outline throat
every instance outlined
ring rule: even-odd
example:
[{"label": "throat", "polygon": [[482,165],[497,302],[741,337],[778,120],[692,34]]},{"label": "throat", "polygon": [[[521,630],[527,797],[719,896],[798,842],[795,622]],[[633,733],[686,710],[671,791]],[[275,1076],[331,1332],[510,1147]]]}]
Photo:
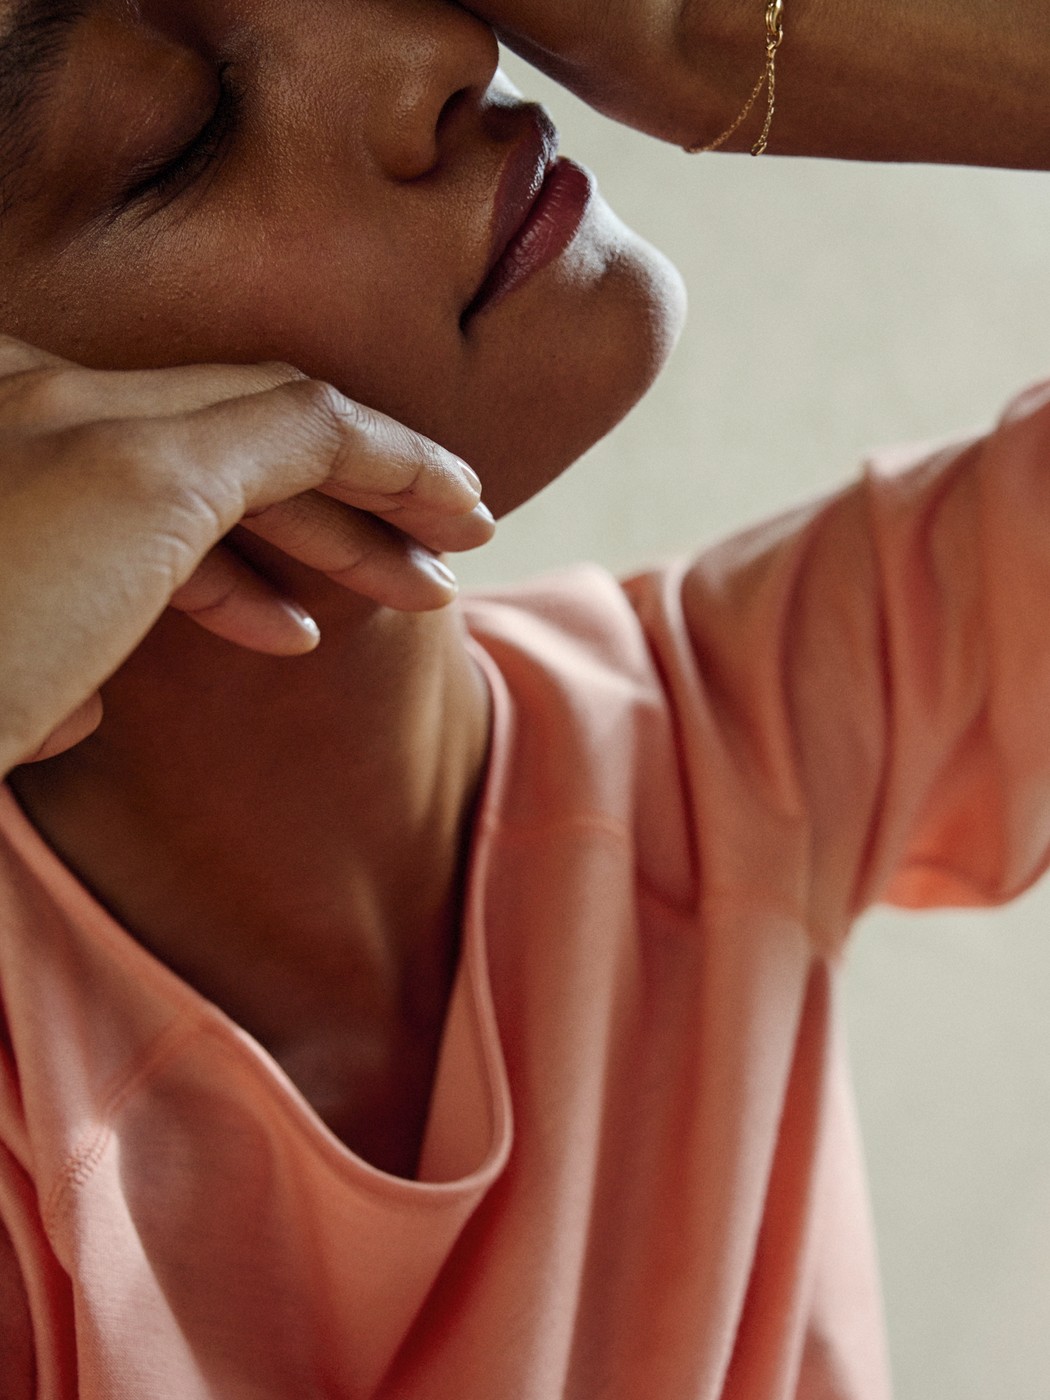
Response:
[{"label": "throat", "polygon": [[64,755],[14,771],[10,787],[44,839],[126,932],[247,1031],[279,1064],[334,1133],[372,1165],[411,1177],[417,1168],[459,951],[463,898],[476,805],[488,749],[488,693],[465,647],[458,618],[370,620],[363,639],[347,633],[340,651],[338,619],[320,620],[336,644],[295,664],[239,652],[170,613],[104,690],[105,720],[95,735]]}]

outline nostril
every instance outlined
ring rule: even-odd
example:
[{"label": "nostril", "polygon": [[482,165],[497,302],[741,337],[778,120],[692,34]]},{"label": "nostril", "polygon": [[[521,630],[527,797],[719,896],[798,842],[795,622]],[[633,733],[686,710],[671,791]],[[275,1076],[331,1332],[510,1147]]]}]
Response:
[{"label": "nostril", "polygon": [[470,87],[464,87],[454,92],[445,102],[439,114],[435,130],[435,135],[439,145],[443,140],[449,127],[463,108],[468,104],[472,90]]}]

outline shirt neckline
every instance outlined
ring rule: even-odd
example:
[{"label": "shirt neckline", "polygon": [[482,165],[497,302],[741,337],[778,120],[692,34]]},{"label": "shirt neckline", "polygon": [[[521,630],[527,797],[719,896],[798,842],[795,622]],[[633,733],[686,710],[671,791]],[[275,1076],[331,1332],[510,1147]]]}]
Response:
[{"label": "shirt neckline", "polygon": [[[487,685],[492,706],[489,756],[476,812],[466,878],[463,934],[454,982],[446,1014],[416,1179],[393,1175],[362,1158],[333,1134],[269,1053],[225,1012],[176,974],[129,933],[60,858],[35,827],[7,782],[0,783],[0,831],[31,874],[72,925],[137,978],[145,990],[171,1007],[173,1018],[195,1023],[201,1032],[217,1037],[264,1089],[274,1112],[335,1170],[365,1192],[407,1205],[454,1203],[482,1194],[500,1174],[509,1156],[513,1132],[510,1092],[491,992],[485,934],[485,896],[491,862],[495,812],[501,799],[509,738],[509,703],[505,683],[494,662],[471,636],[465,642]],[[450,1081],[472,1063],[475,1075],[473,1110],[486,1116],[475,1166],[452,1179],[427,1179],[427,1161],[447,1155],[449,1140],[462,1130],[463,1084]]]}]

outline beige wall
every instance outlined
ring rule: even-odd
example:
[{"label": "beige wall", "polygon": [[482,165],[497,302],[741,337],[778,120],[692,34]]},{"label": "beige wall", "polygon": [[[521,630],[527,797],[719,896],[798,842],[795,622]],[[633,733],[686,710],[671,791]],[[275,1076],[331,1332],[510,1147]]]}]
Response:
[{"label": "beige wall", "polygon": [[[512,60],[514,80],[547,103],[563,131],[563,149],[594,168],[614,209],[676,260],[690,288],[691,312],[686,334],[664,379],[630,420],[536,502],[504,523],[492,547],[458,563],[464,583],[504,581],[587,556],[621,571],[703,543],[852,476],[867,449],[886,442],[934,437],[987,424],[1013,390],[1050,370],[1050,176],[687,156],[604,122]],[[857,931],[848,979],[850,1037],[880,1240],[898,1400],[1044,1400],[1050,1393],[1050,1111],[1050,886],[996,915],[873,913]]]}]

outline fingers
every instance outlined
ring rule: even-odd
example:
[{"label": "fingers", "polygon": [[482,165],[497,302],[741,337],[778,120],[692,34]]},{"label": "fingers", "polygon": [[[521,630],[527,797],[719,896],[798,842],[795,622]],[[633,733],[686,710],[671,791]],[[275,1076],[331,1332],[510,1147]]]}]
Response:
[{"label": "fingers", "polygon": [[176,419],[150,420],[171,436],[187,471],[196,466],[197,487],[232,473],[245,494],[237,520],[306,490],[317,489],[363,511],[394,516],[408,509],[455,516],[471,514],[480,500],[480,483],[469,467],[437,444],[380,413],[364,408],[318,380],[296,380],[244,397],[213,404]]},{"label": "fingers", "polygon": [[87,370],[11,338],[0,336],[0,541],[4,594],[0,615],[0,652],[17,663],[0,669],[0,769],[71,746],[98,724],[97,688],[121,665],[169,605],[226,640],[272,655],[303,654],[318,644],[318,629],[295,602],[221,542],[240,525],[333,580],[391,607],[415,611],[443,606],[455,596],[456,584],[434,551],[468,548],[491,537],[493,521],[479,506],[480,484],[468,467],[434,443],[283,365],[202,367],[134,373]]},{"label": "fingers", "polygon": [[[356,542],[366,522],[382,520],[381,537],[385,540],[399,539],[404,549],[414,540],[431,553],[466,550],[487,542],[495,527],[487,508],[479,504],[472,512],[457,516],[438,515],[422,510],[367,512],[348,506],[319,491],[304,493],[265,509],[247,514],[241,522],[243,527],[271,541],[297,558],[318,568],[325,567],[306,557],[301,546],[313,551],[319,535],[337,547],[343,539],[352,547]],[[275,530],[280,530],[281,538],[276,538]]]},{"label": "fingers", "polygon": [[[34,430],[59,430],[83,423],[125,419],[152,421],[165,436],[179,435],[184,451],[200,458],[207,472],[222,467],[215,454],[230,452],[235,441],[259,448],[265,433],[273,450],[256,453],[262,473],[255,473],[264,496],[253,503],[258,508],[326,481],[325,489],[361,510],[395,513],[408,509],[459,514],[471,511],[481,498],[481,483],[469,467],[437,444],[383,414],[356,404],[330,385],[304,377],[296,368],[279,362],[242,366],[210,365],[122,372],[88,370],[9,337],[0,336],[0,400],[4,426],[18,428],[23,417]],[[271,468],[275,452],[287,459],[282,481]]]},{"label": "fingers", "polygon": [[190,617],[205,629],[224,639],[259,652],[279,656],[304,654],[316,647],[320,634],[314,620],[293,601],[283,596],[231,550],[218,546],[206,555],[188,581],[172,595],[171,606]]},{"label": "fingers", "polygon": [[[157,420],[170,432],[179,418],[188,420],[183,435],[187,444],[196,435],[199,444],[229,449],[228,436],[241,430],[249,442],[280,427],[295,456],[314,449],[320,462],[330,461],[333,469],[332,495],[345,486],[355,493],[351,503],[362,510],[462,512],[477,505],[482,487],[475,474],[452,454],[386,416],[355,403],[329,385],[308,379],[292,366],[278,362],[243,366],[191,365],[168,369],[112,372],[87,369],[0,336],[0,408],[4,427],[57,431],[84,423],[112,420]],[[475,534],[462,547],[482,542]],[[458,547],[443,541],[434,547]]]},{"label": "fingers", "polygon": [[278,654],[301,652],[315,643],[310,620],[229,551],[215,551],[219,539],[239,524],[345,586],[388,606],[414,611],[445,606],[457,592],[455,579],[435,554],[477,547],[492,537],[495,522],[480,501],[480,482],[469,467],[437,444],[285,364],[188,366],[165,370],[92,371],[0,335],[0,429],[43,434],[56,449],[107,471],[120,501],[154,502],[158,523],[171,547],[172,604],[226,639]]},{"label": "fingers", "polygon": [[425,611],[443,607],[455,597],[458,588],[454,575],[433,553],[376,517],[355,511],[312,491],[278,504],[242,522],[243,528],[283,550],[286,554],[323,573],[337,583],[386,606],[406,611]]},{"label": "fingers", "polygon": [[91,420],[152,418],[188,413],[229,399],[253,395],[283,383],[306,379],[295,367],[278,362],[243,365],[189,365],[157,370],[111,371],[90,369],[0,336],[0,408],[5,426],[58,430]]},{"label": "fingers", "polygon": [[361,408],[326,385],[302,379],[206,407],[183,417],[139,421],[137,454],[152,461],[151,442],[163,453],[172,491],[177,489],[191,506],[186,518],[211,531],[208,546],[238,523],[341,584],[388,606],[415,611],[443,606],[456,594],[455,580],[433,552],[474,547],[492,538],[493,518],[479,502],[477,477],[452,454],[382,415]]},{"label": "fingers", "polygon": [[[465,516],[477,508],[482,486],[472,469],[442,447],[383,414],[356,404],[330,385],[304,377],[295,367],[278,362],[243,366],[191,365],[160,370],[100,371],[86,369],[8,337],[0,336],[0,427],[54,432],[92,423],[135,423],[143,449],[150,451],[146,425],[154,424],[155,448],[169,455],[173,438],[183,457],[197,460],[209,477],[220,479],[231,453],[246,478],[246,510],[257,510],[315,486],[361,510],[379,513],[423,541],[429,516]],[[491,523],[482,510],[469,527],[425,540],[437,549],[470,548],[491,536]],[[256,471],[245,474],[242,468],[254,457]]]},{"label": "fingers", "polygon": [[262,392],[283,383],[305,380],[307,376],[290,364],[275,361],[242,365],[212,364],[193,364],[162,369],[144,369],[117,373],[84,371],[94,381],[91,385],[92,401],[108,409],[110,416],[131,417],[150,417],[190,412],[232,399]]},{"label": "fingers", "polygon": [[[261,516],[254,532],[361,594],[391,607],[409,611],[424,611],[445,606],[457,592],[454,576],[433,556],[396,538],[396,531],[364,515],[353,521],[353,530],[346,530],[345,511],[322,498],[299,497]],[[275,656],[302,655],[314,649],[320,636],[316,623],[294,600],[285,596],[232,551],[220,545],[209,552],[188,581],[171,597],[171,606],[221,638],[256,651]],[[326,513],[340,516],[334,528]]]}]

